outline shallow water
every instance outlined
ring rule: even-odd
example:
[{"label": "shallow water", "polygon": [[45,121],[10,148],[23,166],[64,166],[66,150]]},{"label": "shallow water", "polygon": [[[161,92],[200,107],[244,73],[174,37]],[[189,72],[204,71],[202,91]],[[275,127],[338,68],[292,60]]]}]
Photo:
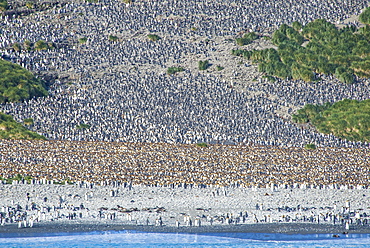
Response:
[{"label": "shallow water", "polygon": [[163,233],[150,233],[131,231],[121,231],[117,232],[97,232],[69,234],[58,233],[50,234],[41,234],[37,237],[14,237],[0,238],[0,247],[226,247],[322,247],[369,247],[370,241],[370,234],[360,234],[340,235],[340,238],[333,238],[331,234],[290,235],[284,234],[239,233],[219,233],[197,234]]}]

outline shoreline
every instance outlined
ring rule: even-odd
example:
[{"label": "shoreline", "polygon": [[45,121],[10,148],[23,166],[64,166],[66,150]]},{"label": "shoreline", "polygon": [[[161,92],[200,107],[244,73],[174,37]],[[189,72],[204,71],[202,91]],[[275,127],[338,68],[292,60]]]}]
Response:
[{"label": "shoreline", "polygon": [[16,238],[27,237],[50,236],[58,236],[84,234],[95,232],[111,232],[130,231],[152,233],[171,233],[194,234],[234,233],[251,233],[292,235],[331,234],[335,235],[352,234],[370,234],[370,226],[353,226],[350,230],[346,230],[344,226],[339,225],[321,224],[297,223],[275,223],[253,224],[224,225],[212,226],[190,227],[185,226],[181,227],[165,226],[158,226],[130,225],[111,223],[56,223],[39,223],[31,228],[18,228],[17,225],[8,225],[0,227],[0,238]]},{"label": "shoreline", "polygon": [[130,230],[142,232],[169,233],[269,233],[298,234],[315,234],[321,233],[340,234],[344,232],[355,233],[370,233],[370,215],[368,201],[370,194],[370,189],[352,190],[294,189],[253,189],[231,188],[225,189],[203,188],[179,188],[145,187],[136,186],[128,187],[95,186],[94,189],[72,185],[0,185],[0,193],[2,197],[2,203],[0,207],[0,237],[16,237],[38,235],[49,233],[75,233],[99,231],[113,231]]}]

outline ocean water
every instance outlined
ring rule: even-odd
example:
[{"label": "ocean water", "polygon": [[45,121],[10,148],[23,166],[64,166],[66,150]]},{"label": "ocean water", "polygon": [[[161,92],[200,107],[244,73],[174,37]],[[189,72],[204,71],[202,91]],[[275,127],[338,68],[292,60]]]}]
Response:
[{"label": "ocean water", "polygon": [[331,234],[290,235],[282,234],[241,233],[219,233],[197,234],[167,233],[149,233],[133,231],[124,231],[106,232],[98,232],[67,234],[60,233],[48,234],[40,234],[36,237],[4,237],[0,238],[0,247],[99,247],[196,247],[370,247],[370,234],[356,234],[342,235],[338,238],[334,238]]}]

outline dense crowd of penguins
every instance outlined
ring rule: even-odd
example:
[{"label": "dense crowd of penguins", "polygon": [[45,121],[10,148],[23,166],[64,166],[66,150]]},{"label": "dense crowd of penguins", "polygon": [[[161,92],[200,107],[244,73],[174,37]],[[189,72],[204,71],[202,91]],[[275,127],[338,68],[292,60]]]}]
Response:
[{"label": "dense crowd of penguins", "polygon": [[155,143],[89,142],[63,141],[8,141],[2,140],[0,144],[0,174],[7,179],[18,174],[30,176],[35,179],[62,182],[69,180],[73,182],[83,181],[92,185],[113,185],[117,183],[128,185],[183,187],[232,187],[295,188],[360,189],[369,187],[369,178],[368,169],[370,158],[366,148],[319,148],[315,150],[307,150],[303,148],[280,148],[273,146],[262,146],[240,145],[236,146],[214,145],[207,147],[200,147],[196,145]]},{"label": "dense crowd of penguins", "polygon": [[[252,143],[257,145],[296,146],[301,147],[311,142],[319,146],[342,147],[367,147],[368,143],[352,142],[303,128],[275,114],[278,109],[292,105],[301,106],[307,103],[320,103],[337,101],[346,98],[362,100],[369,98],[368,79],[352,85],[341,84],[334,78],[327,76],[321,82],[307,83],[282,80],[271,82],[260,79],[247,84],[247,91],[237,91],[225,76],[188,69],[178,74],[170,75],[165,74],[167,67],[175,65],[182,66],[186,56],[195,55],[208,56],[212,48],[205,42],[191,42],[191,37],[200,36],[211,39],[215,37],[229,37],[243,31],[269,32],[283,23],[298,21],[304,24],[318,18],[324,18],[337,23],[354,14],[358,14],[367,5],[367,1],[310,1],[258,1],[252,0],[244,1],[181,1],[171,0],[162,2],[138,0],[129,5],[113,0],[102,0],[95,3],[72,1],[59,7],[20,18],[8,16],[2,17],[0,43],[2,56],[37,73],[75,74],[78,79],[72,84],[58,84],[58,80],[50,88],[48,97],[29,100],[22,103],[10,103],[0,106],[1,110],[21,121],[27,118],[34,118],[34,123],[30,128],[52,140],[169,143],[195,144],[201,142],[220,144]],[[13,43],[28,40],[35,42],[41,39],[56,44],[57,48],[52,50],[15,52],[10,48]],[[143,38],[147,33],[158,33],[163,39],[153,42]],[[78,44],[77,40],[82,37],[88,38],[86,44]],[[113,42],[108,39],[108,35],[116,35],[119,41]],[[80,124],[88,124],[90,128],[75,128]],[[266,94],[252,94],[262,91]],[[268,95],[277,96],[275,100]]]}]

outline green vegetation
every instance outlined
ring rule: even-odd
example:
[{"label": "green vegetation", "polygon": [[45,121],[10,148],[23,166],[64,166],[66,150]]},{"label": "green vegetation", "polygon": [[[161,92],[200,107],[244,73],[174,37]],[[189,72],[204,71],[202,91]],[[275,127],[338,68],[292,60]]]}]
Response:
[{"label": "green vegetation", "polygon": [[70,178],[67,178],[66,180],[65,178],[64,185],[70,184],[68,185],[73,185],[74,184],[72,180]]},{"label": "green vegetation", "polygon": [[50,42],[48,44],[48,49],[55,49],[54,43]]},{"label": "green vegetation", "polygon": [[315,150],[316,149],[316,145],[314,144],[306,144],[305,147],[305,149],[310,150]]},{"label": "green vegetation", "polygon": [[[232,54],[250,59],[254,62],[259,63],[258,68],[260,72],[283,79],[287,78],[297,80],[302,80],[307,82],[316,80],[318,74],[334,74],[342,83],[353,83],[357,77],[370,77],[370,26],[368,25],[358,30],[353,26],[349,26],[339,29],[333,24],[322,19],[318,19],[304,26],[298,22],[294,22],[291,27],[285,24],[281,25],[279,29],[275,31],[272,37],[272,42],[278,47],[277,50],[272,48],[261,50],[243,51],[245,50],[233,50]],[[370,11],[368,8],[363,14],[361,20],[366,22]]]},{"label": "green vegetation", "polygon": [[43,50],[54,49],[55,48],[53,43],[48,43],[42,40],[40,40],[33,44],[29,40],[25,40],[23,43],[23,48],[22,46],[19,42],[18,44],[17,42],[12,45],[12,47],[15,51],[19,51],[23,50],[28,51],[36,50],[38,51]]},{"label": "green vegetation", "polygon": [[113,35],[109,35],[108,38],[110,41],[114,41],[114,42],[118,40],[118,37]]},{"label": "green vegetation", "polygon": [[329,103],[326,103],[322,105],[317,105],[307,104],[295,114],[292,117],[293,121],[299,123],[309,123],[316,127],[318,131],[327,134],[333,133],[332,134],[338,137],[353,141],[363,141],[370,142],[370,99],[368,100],[361,101],[345,99],[346,100],[339,101],[333,104]]},{"label": "green vegetation", "polygon": [[23,100],[27,100],[34,97],[45,96],[48,94],[42,81],[34,77],[34,75],[25,69],[18,65],[4,60],[0,58],[0,103],[11,102],[19,102]]},{"label": "green vegetation", "polygon": [[303,26],[300,22],[296,21],[292,23],[292,27],[295,31],[300,32],[303,27]]},{"label": "green vegetation", "polygon": [[169,67],[167,70],[167,74],[175,74],[175,73],[184,71],[184,68],[180,67]]},{"label": "green vegetation", "polygon": [[146,36],[148,37],[148,39],[152,41],[156,41],[160,39],[161,39],[158,35],[154,34],[150,34]]},{"label": "green vegetation", "polygon": [[200,143],[197,143],[197,146],[200,147],[208,147],[208,144],[204,142]]},{"label": "green vegetation", "polygon": [[13,181],[20,181],[24,180],[28,182],[29,184],[32,178],[31,176],[23,176],[19,174],[17,174],[17,175],[13,177],[5,178],[0,176],[0,181],[5,181],[7,185],[8,184],[12,184]]},{"label": "green vegetation", "polygon": [[127,4],[131,4],[132,2],[132,0],[123,0],[123,3]]},{"label": "green vegetation", "polygon": [[92,3],[96,3],[100,0],[84,0],[87,2]]},{"label": "green vegetation", "polygon": [[359,17],[359,21],[363,23],[363,24],[370,25],[370,8],[368,8],[363,12],[361,13]]},{"label": "green vegetation", "polygon": [[257,36],[254,32],[251,32],[244,34],[244,36],[240,38],[236,38],[236,43],[240,46],[248,45],[249,44],[254,40],[258,38],[258,34]]},{"label": "green vegetation", "polygon": [[86,129],[90,128],[90,125],[82,123],[81,123],[75,127],[78,129]]},{"label": "green vegetation", "polygon": [[47,139],[43,136],[38,134],[27,129],[22,125],[14,120],[13,117],[0,112],[0,139],[20,139],[35,140],[33,139],[41,140],[45,140]]},{"label": "green vegetation", "polygon": [[237,50],[232,50],[231,53],[232,55],[239,56],[243,57],[247,59],[251,59],[251,57],[254,51],[251,51],[239,49]]},{"label": "green vegetation", "polygon": [[33,125],[34,124],[34,120],[32,118],[28,118],[23,120],[24,125],[29,126],[29,125]]},{"label": "green vegetation", "polygon": [[32,45],[33,45],[29,40],[25,40],[23,44],[24,45],[24,49],[28,51],[32,50]]},{"label": "green vegetation", "polygon": [[223,70],[225,68],[223,67],[218,65],[217,67],[216,65],[216,70],[219,71]]},{"label": "green vegetation", "polygon": [[209,65],[209,64],[208,60],[204,60],[206,61],[198,61],[198,66],[199,70],[204,70],[208,69]]},{"label": "green vegetation", "polygon": [[22,50],[22,48],[20,44],[18,43],[14,43],[12,46],[13,49],[18,52]]},{"label": "green vegetation", "polygon": [[6,0],[0,0],[0,11],[3,12],[7,10],[8,8],[8,1]]},{"label": "green vegetation", "polygon": [[262,76],[262,78],[266,78],[267,80],[271,82],[275,82],[276,80],[276,78],[272,76],[267,75],[263,75],[265,76]]},{"label": "green vegetation", "polygon": [[35,6],[33,2],[27,2],[25,6],[29,9],[33,9]]},{"label": "green vegetation", "polygon": [[43,50],[47,50],[49,47],[48,43],[44,42],[46,41],[40,40],[38,41],[34,44],[34,46],[35,50],[39,50],[37,51]]},{"label": "green vegetation", "polygon": [[317,105],[307,104],[301,109],[297,111],[297,114],[293,114],[292,116],[292,120],[297,123],[306,123],[310,122],[314,125],[318,125],[320,123],[315,118],[320,117],[323,112],[332,106],[332,104],[330,103],[326,103],[322,105]]},{"label": "green vegetation", "polygon": [[81,37],[83,38],[79,38],[78,40],[80,44],[83,44],[87,42],[87,38],[85,37]]}]

